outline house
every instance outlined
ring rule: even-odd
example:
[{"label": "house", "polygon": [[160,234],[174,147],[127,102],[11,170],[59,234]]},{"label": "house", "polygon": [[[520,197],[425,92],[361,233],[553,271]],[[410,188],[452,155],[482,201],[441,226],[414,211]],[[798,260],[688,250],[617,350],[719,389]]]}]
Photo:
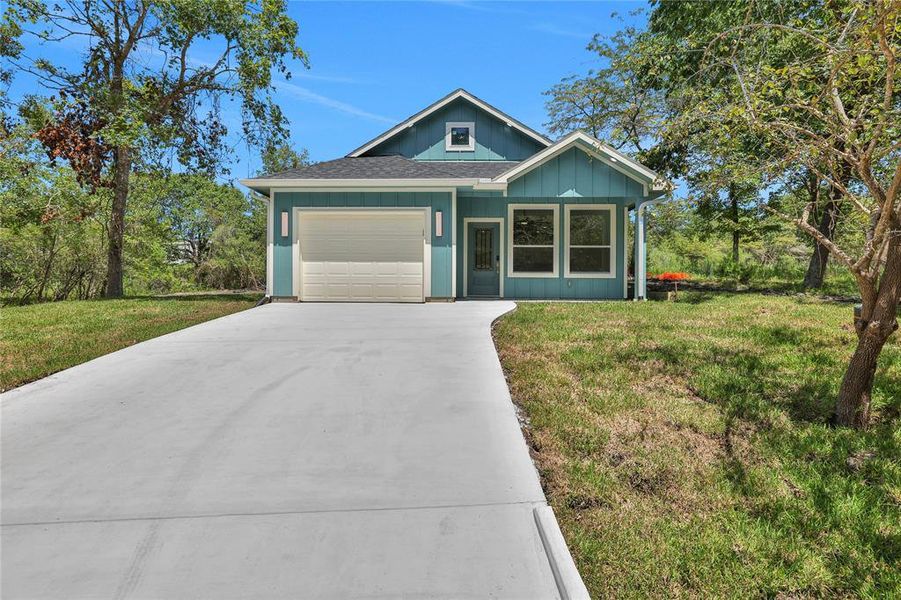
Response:
[{"label": "house", "polygon": [[[643,207],[663,195],[670,185],[651,170],[583,132],[575,132],[555,142],[460,88],[341,158],[241,181],[269,199],[267,237],[267,292],[272,298],[308,301],[377,301],[416,302],[473,298],[552,299],[620,299],[628,297],[627,254],[634,249],[638,271],[636,294],[644,297],[644,246]],[[627,240],[630,210],[638,212],[634,245]]]}]

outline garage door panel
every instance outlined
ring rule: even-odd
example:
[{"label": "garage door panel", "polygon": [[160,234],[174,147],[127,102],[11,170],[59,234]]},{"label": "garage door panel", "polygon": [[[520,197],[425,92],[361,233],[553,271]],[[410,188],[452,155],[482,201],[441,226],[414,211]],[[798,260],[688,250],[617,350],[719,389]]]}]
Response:
[{"label": "garage door panel", "polygon": [[299,225],[301,289],[301,299],[320,301],[390,301],[419,302],[423,300],[424,275],[423,252],[423,213],[345,213],[344,212],[302,213]]}]

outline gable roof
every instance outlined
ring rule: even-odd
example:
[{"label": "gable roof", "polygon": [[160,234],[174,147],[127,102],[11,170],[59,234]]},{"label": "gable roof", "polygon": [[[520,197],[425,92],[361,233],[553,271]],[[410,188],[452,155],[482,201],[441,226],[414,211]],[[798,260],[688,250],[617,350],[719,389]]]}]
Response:
[{"label": "gable roof", "polygon": [[588,154],[643,185],[647,193],[651,191],[658,192],[666,191],[672,188],[672,184],[650,169],[638,162],[597,139],[581,131],[576,131],[565,136],[555,143],[495,177],[492,182],[505,184],[520,177],[573,147],[577,147]]},{"label": "gable roof", "polygon": [[446,96],[356,149],[349,153],[347,157],[358,157],[387,140],[408,128],[457,99],[462,98],[484,111],[545,146],[552,146],[552,141],[526,125],[487,103],[463,89],[459,88]]}]

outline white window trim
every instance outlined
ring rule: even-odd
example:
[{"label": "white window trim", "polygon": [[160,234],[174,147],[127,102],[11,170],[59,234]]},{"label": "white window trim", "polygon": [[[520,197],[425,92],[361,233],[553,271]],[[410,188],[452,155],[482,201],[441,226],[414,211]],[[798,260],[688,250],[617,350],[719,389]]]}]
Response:
[{"label": "white window trim", "polygon": [[[508,269],[507,276],[511,278],[559,278],[559,204],[544,204],[518,203],[516,204],[508,204],[507,222],[507,243]],[[524,209],[553,210],[553,228],[554,232],[553,243],[553,271],[549,273],[523,272],[515,272],[514,267],[513,220],[514,211]]]},{"label": "white window trim", "polygon": [[[445,143],[445,150],[453,152],[470,152],[475,150],[475,145],[476,141],[475,134],[475,122],[446,122]],[[465,127],[469,128],[469,144],[466,146],[456,146],[451,144],[451,130],[458,127]]]},{"label": "white window trim", "polygon": [[[565,209],[564,236],[564,278],[605,279],[615,278],[617,273],[616,252],[617,242],[617,214],[616,205],[612,204],[566,204]],[[570,227],[572,210],[607,210],[610,215],[611,234],[609,247],[611,272],[603,273],[574,273],[570,271]],[[607,245],[594,245],[590,246],[576,246],[579,247],[596,247],[603,248]]]}]

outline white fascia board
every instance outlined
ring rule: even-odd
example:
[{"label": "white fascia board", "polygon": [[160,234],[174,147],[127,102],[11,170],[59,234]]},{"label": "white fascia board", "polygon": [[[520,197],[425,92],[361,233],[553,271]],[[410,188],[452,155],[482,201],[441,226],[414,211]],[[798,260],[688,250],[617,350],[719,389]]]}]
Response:
[{"label": "white fascia board", "polygon": [[472,184],[473,190],[485,190],[506,191],[507,188],[507,184],[503,182],[497,182],[490,180],[480,180]]},{"label": "white fascia board", "polygon": [[551,141],[535,131],[462,89],[459,89],[414,115],[348,154],[347,157],[358,157],[378,145],[409,127],[414,125],[421,120],[459,98],[465,99],[484,111],[533,139],[546,146],[552,146]]},{"label": "white fascia board", "polygon": [[243,185],[254,190],[265,189],[267,194],[271,191],[424,191],[447,191],[469,186],[475,190],[485,190],[506,191],[507,184],[493,181],[489,179],[476,179],[468,178],[466,179],[275,179],[246,179],[238,181]]},{"label": "white fascia board", "polygon": [[262,187],[274,189],[297,188],[337,189],[348,188],[421,188],[471,186],[479,183],[479,179],[460,179],[450,178],[430,179],[423,178],[419,179],[245,179],[238,182],[247,187]]}]

